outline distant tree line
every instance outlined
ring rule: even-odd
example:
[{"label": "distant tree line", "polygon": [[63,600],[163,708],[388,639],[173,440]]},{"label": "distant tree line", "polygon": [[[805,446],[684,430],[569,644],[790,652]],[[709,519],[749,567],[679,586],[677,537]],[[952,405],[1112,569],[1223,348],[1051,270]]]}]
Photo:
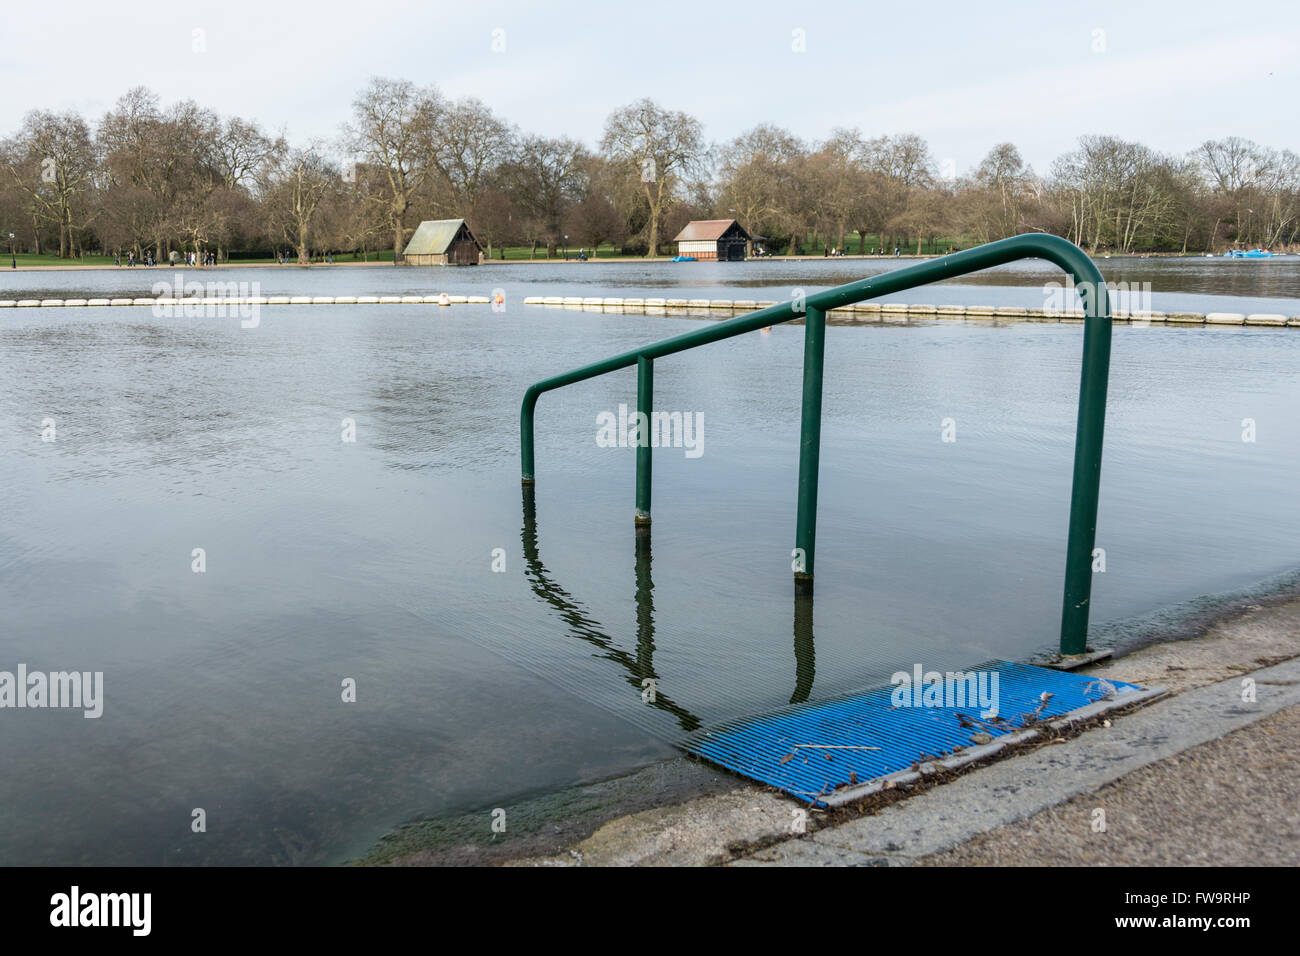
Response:
[{"label": "distant tree line", "polygon": [[1026,164],[1014,144],[1001,143],[964,176],[936,160],[923,138],[910,134],[871,137],[856,129],[836,129],[824,141],[806,141],[784,129],[764,123],[723,144],[710,144],[698,119],[644,99],[610,113],[594,149],[569,137],[522,133],[475,98],[450,101],[435,88],[376,77],[359,93],[336,141],[293,144],[249,119],[222,117],[190,100],[166,106],[149,90],[136,87],[93,122],[75,112],[32,111],[15,133],[0,142],[0,227],[15,234],[18,249],[75,258],[87,252],[167,258],[171,252],[216,253],[219,259],[280,255],[304,262],[328,253],[400,253],[415,224],[424,219],[467,218],[492,256],[506,246],[529,248],[531,256],[555,256],[563,243],[592,248],[612,243],[626,254],[659,254],[683,223],[697,218],[736,218],[772,252],[907,250],[924,242],[979,243],[1031,230],[1059,234],[1094,252],[1202,252],[1235,246],[1294,247],[1300,231],[1300,156],[1234,137],[1204,143],[1185,155],[1170,155],[1108,135],[1086,135],[1042,175]]}]

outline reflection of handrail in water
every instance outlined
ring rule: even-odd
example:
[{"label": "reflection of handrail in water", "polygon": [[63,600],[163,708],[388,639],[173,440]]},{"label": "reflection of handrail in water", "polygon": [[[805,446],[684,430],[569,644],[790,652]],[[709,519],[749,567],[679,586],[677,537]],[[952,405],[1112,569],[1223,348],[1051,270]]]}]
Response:
[{"label": "reflection of handrail in water", "polygon": [[815,652],[813,628],[813,594],[796,594],[794,618],[794,651],[796,662],[796,687],[790,699],[790,704],[803,703],[809,699],[815,676]]},{"label": "reflection of handrail in water", "polygon": [[[574,636],[600,647],[604,657],[623,666],[628,672],[626,680],[640,691],[644,678],[659,679],[653,668],[654,640],[654,615],[651,542],[649,526],[636,530],[635,593],[637,633],[636,655],[617,649],[612,638],[603,632],[571,594],[554,582],[540,559],[535,509],[535,489],[525,484],[522,488],[524,519],[521,535],[527,576],[534,593],[559,611]],[[794,617],[795,688],[789,702],[793,704],[808,701],[815,678],[815,653],[813,627],[813,598],[811,594],[796,595]],[[675,715],[684,730],[691,732],[702,726],[700,719],[662,694],[656,683],[653,705]]]},{"label": "reflection of handrail in water", "polygon": [[701,720],[666,695],[657,686],[658,677],[653,668],[653,585],[650,572],[651,558],[648,531],[637,539],[636,563],[637,647],[635,656],[616,647],[614,641],[570,594],[552,580],[539,555],[533,487],[524,486],[523,491],[524,521],[521,536],[527,576],[534,593],[557,610],[573,636],[599,647],[603,657],[620,665],[628,672],[624,679],[641,693],[644,679],[653,678],[657,683],[650,705],[674,715],[684,731],[691,732],[701,727]]}]

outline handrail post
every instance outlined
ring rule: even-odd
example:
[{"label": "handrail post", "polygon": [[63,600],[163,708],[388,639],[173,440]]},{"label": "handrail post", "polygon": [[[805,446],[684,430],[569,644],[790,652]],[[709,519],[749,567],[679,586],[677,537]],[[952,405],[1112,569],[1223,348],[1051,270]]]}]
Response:
[{"label": "handrail post", "polygon": [[635,524],[640,527],[651,524],[652,465],[651,422],[653,403],[653,360],[640,354],[637,359],[638,378],[637,385],[637,432],[638,442],[636,452],[636,501]]},{"label": "handrail post", "polygon": [[823,309],[807,308],[805,315],[805,333],[797,519],[793,568],[796,594],[811,594],[813,588],[823,377],[826,316]]},{"label": "handrail post", "polygon": [[1112,331],[1107,288],[1097,272],[1095,280],[1078,283],[1085,310],[1085,327],[1076,437],[1060,641],[1060,654],[1071,655],[1085,653],[1089,618],[1104,426]]},{"label": "handrail post", "polygon": [[530,486],[534,484],[535,478],[534,455],[534,419],[537,397],[536,386],[527,391],[521,407],[521,477],[523,485]]}]

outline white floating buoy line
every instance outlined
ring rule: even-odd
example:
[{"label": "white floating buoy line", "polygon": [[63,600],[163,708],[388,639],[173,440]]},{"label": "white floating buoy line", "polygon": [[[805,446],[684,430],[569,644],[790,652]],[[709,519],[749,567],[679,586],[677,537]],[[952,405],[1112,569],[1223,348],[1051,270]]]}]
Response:
[{"label": "white floating buoy line", "polygon": [[341,305],[397,304],[450,306],[456,304],[489,304],[492,300],[487,296],[440,293],[433,295],[363,295],[319,296],[297,295],[239,296],[145,297],[46,299],[0,299],[0,308],[65,307],[143,307],[166,306],[174,307],[203,306]]},{"label": "white floating buoy line", "polygon": [[[832,310],[827,313],[828,321],[844,324],[907,322],[913,320],[951,320],[985,322],[1082,322],[1085,317],[1083,310],[1058,310],[1005,307],[866,302]],[[523,299],[525,305],[579,310],[649,314],[744,314],[780,304],[769,300],[562,297],[558,296],[530,296]],[[1146,311],[1114,311],[1111,318],[1115,324],[1156,325],[1228,325],[1278,327],[1300,327],[1300,315],[1290,317],[1280,314],[1203,313]]]},{"label": "white floating buoy line", "polygon": [[[254,306],[337,305],[432,305],[444,307],[460,304],[492,304],[495,310],[505,306],[505,295],[498,291],[491,296],[440,293],[427,295],[303,295],[235,296],[0,299],[0,308],[166,307],[192,310]],[[867,302],[829,311],[827,320],[842,324],[881,323],[905,323],[914,320],[1082,322],[1085,314],[1080,310],[1029,309],[1014,307],[973,306]],[[523,305],[588,311],[651,314],[743,314],[779,304],[770,300],[562,296],[525,296]],[[1214,326],[1300,327],[1300,317],[1269,313],[1210,313],[1143,311],[1115,311],[1111,317],[1116,324]]]}]

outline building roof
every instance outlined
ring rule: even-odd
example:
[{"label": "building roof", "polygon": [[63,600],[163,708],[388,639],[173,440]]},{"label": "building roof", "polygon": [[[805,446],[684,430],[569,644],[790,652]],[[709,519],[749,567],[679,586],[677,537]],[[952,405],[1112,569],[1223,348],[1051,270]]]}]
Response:
[{"label": "building roof", "polygon": [[446,253],[462,226],[466,225],[464,219],[452,219],[448,220],[424,221],[417,227],[402,255],[440,255]]},{"label": "building roof", "polygon": [[733,219],[722,219],[720,220],[699,220],[689,222],[678,235],[674,238],[673,242],[694,241],[711,241],[719,239],[735,224],[748,239],[748,233]]}]

